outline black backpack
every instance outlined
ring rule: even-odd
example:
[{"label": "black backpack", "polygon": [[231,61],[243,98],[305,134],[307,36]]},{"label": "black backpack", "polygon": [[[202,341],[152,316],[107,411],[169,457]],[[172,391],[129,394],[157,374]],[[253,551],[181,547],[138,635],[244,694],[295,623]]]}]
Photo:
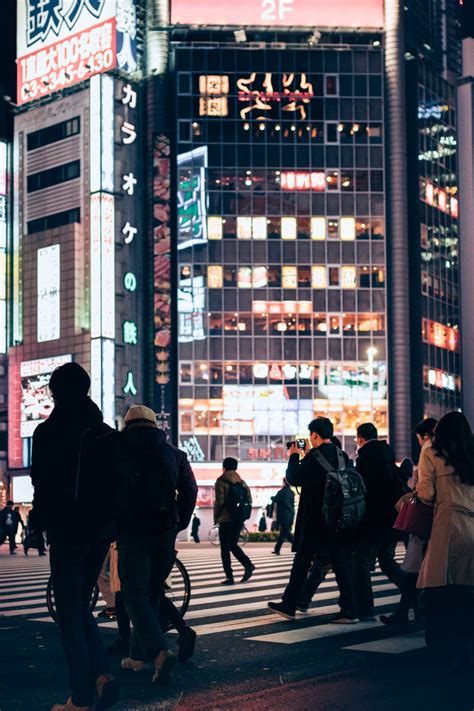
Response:
[{"label": "black backpack", "polygon": [[248,491],[243,482],[238,482],[229,485],[229,489],[227,495],[225,504],[230,513],[231,519],[233,521],[240,521],[242,522],[250,518],[252,507],[249,497]]},{"label": "black backpack", "polygon": [[175,483],[165,456],[160,451],[160,446],[145,451],[143,457],[134,458],[129,460],[128,468],[128,506],[123,518],[133,518],[139,528],[151,532],[158,532],[166,530],[176,524],[176,494]]},{"label": "black backpack", "polygon": [[311,450],[315,458],[327,473],[323,500],[322,513],[324,521],[329,527],[341,530],[355,527],[361,522],[366,510],[366,502],[365,498],[366,488],[362,477],[356,469],[347,465],[341,450],[337,449],[338,464],[336,470],[316,448]]}]

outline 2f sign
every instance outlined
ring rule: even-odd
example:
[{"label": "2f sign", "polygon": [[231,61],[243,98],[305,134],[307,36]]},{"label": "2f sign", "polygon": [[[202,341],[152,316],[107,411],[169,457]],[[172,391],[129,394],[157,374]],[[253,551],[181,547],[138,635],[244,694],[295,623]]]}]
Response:
[{"label": "2f sign", "polygon": [[268,22],[279,20],[284,20],[287,14],[291,13],[293,9],[294,0],[261,0],[261,20]]}]

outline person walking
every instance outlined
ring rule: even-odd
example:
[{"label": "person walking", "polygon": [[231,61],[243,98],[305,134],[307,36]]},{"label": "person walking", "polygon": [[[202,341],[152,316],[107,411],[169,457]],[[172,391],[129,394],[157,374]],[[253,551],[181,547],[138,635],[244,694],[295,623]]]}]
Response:
[{"label": "person walking", "polygon": [[394,451],[386,441],[379,440],[376,427],[370,422],[358,426],[356,439],[358,448],[355,466],[363,478],[366,488],[366,514],[357,529],[354,545],[354,577],[356,589],[358,615],[361,620],[375,619],[375,611],[371,577],[372,562],[377,559],[383,573],[401,590],[405,574],[394,558],[399,535],[392,529],[397,515],[395,504],[405,492],[402,482],[397,470]]},{"label": "person walking", "polygon": [[8,539],[9,545],[10,555],[16,555],[16,537],[19,525],[23,525],[19,511],[14,506],[13,501],[9,500],[4,508],[0,513],[0,529],[2,542]]},{"label": "person walking", "polygon": [[279,536],[276,543],[275,548],[272,553],[279,556],[283,543],[287,540],[291,545],[293,542],[293,537],[291,530],[294,518],[294,494],[285,478],[282,487],[272,499],[276,507],[276,520],[279,526]]},{"label": "person walking", "polygon": [[219,535],[222,564],[226,578],[220,582],[224,585],[234,585],[234,577],[231,562],[231,552],[244,568],[244,572],[241,582],[246,582],[253,574],[255,567],[249,558],[238,544],[240,533],[245,519],[249,517],[251,512],[252,496],[249,488],[237,472],[238,462],[235,458],[228,457],[223,460],[223,474],[216,480],[215,487],[214,524],[219,524]]},{"label": "person walking", "polygon": [[258,530],[261,534],[267,531],[267,524],[266,517],[264,512],[262,512],[262,513],[259,520],[258,526]]},{"label": "person walking", "polygon": [[196,512],[195,512],[192,519],[191,532],[191,536],[193,539],[195,543],[200,543],[199,533],[199,529],[201,522]]},{"label": "person walking", "polygon": [[424,591],[425,631],[426,643],[443,661],[457,668],[473,664],[474,640],[474,439],[471,427],[466,417],[461,412],[449,412],[438,421],[432,443],[422,449],[418,466],[417,496],[424,503],[434,503],[433,525],[426,553],[422,563],[416,587]]},{"label": "person walking", "polygon": [[115,523],[118,503],[122,491],[119,469],[119,434],[103,423],[101,410],[89,399],[90,377],[79,364],[72,362],[57,368],[52,374],[49,386],[55,405],[48,419],[36,428],[33,439],[31,479],[34,488],[33,509],[36,529],[46,530],[50,547],[51,576],[63,649],[69,670],[71,695],[66,703],[53,705],[52,711],[89,711],[110,708],[118,699],[118,686],[113,676],[95,619],[89,609],[90,598],[111,542],[116,536]]},{"label": "person walking", "polygon": [[[177,533],[188,527],[196,502],[198,488],[194,475],[185,453],[167,442],[165,432],[157,427],[155,412],[146,406],[137,405],[130,408],[125,417],[125,426],[121,436],[124,444],[126,465],[129,472],[129,485],[128,508],[119,520],[117,541],[119,574],[124,602],[133,626],[130,647],[130,656],[122,660],[122,668],[142,669],[145,661],[153,660],[154,670],[152,681],[157,684],[167,684],[177,659],[169,650],[160,620],[160,607],[163,607],[164,584],[172,569],[176,557],[175,544]],[[188,627],[189,633],[186,640],[180,637],[181,643],[194,646],[196,633]]]},{"label": "person walking", "polygon": [[[332,443],[333,427],[331,420],[324,417],[318,417],[308,424],[310,445],[306,443],[304,457],[300,460],[300,451],[294,442],[290,448],[286,479],[291,486],[301,487],[300,501],[297,515],[293,548],[296,552],[294,559],[289,582],[284,592],[281,602],[269,602],[268,607],[274,612],[288,619],[294,619],[297,606],[302,590],[315,556],[324,562],[329,557],[340,592],[339,604],[340,612],[332,618],[331,622],[338,624],[350,624],[358,622],[355,590],[352,566],[352,548],[354,533],[354,527],[339,530],[334,526],[328,525],[323,512],[325,490],[329,469],[337,470],[342,466],[351,467],[349,457]],[[325,562],[317,566],[322,581],[324,575]]]}]

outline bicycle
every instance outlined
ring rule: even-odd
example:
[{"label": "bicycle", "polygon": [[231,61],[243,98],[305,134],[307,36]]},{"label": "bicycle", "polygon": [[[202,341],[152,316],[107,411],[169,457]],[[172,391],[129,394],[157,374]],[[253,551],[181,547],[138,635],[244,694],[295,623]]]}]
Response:
[{"label": "bicycle", "polygon": [[[210,530],[208,535],[208,539],[211,544],[215,546],[218,546],[220,542],[219,539],[219,524],[215,524]],[[245,546],[249,539],[249,532],[244,524],[239,535],[239,545]]]},{"label": "bicycle", "polygon": [[[181,617],[184,617],[189,606],[191,594],[191,583],[188,571],[183,563],[177,557],[176,559],[173,568],[164,585],[166,595],[173,603],[177,608],[180,613]],[[47,584],[46,595],[46,602],[50,615],[55,622],[58,621],[54,597],[54,592],[51,577],[50,577]],[[95,585],[90,599],[89,608],[90,612],[94,612],[99,596],[99,587]],[[167,623],[166,632],[171,628],[171,624]]]}]

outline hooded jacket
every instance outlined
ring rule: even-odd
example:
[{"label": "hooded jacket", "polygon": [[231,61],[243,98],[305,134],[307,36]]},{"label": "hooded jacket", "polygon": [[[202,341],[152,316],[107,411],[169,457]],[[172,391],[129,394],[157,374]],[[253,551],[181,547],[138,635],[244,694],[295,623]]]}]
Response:
[{"label": "hooded jacket", "polygon": [[241,478],[237,471],[227,470],[216,480],[215,487],[214,519],[214,523],[224,523],[232,521],[231,513],[226,506],[226,503],[230,486],[237,483],[242,484],[247,492],[249,502],[251,503],[252,499],[250,490],[246,483]]},{"label": "hooded jacket", "polygon": [[151,475],[158,472],[159,467],[171,477],[171,488],[175,493],[173,520],[164,521],[150,521],[146,514],[146,502],[142,502],[143,508],[137,507],[129,508],[119,520],[119,534],[137,536],[152,535],[168,528],[174,528],[178,531],[183,530],[189,525],[196,503],[198,488],[193,471],[188,461],[186,453],[166,441],[166,435],[164,431],[157,428],[154,424],[144,421],[132,422],[126,426],[121,435],[124,445],[124,451],[128,459],[138,471],[145,471]]},{"label": "hooded jacket", "polygon": [[[31,478],[34,489],[33,508],[36,527],[47,531],[49,543],[83,543],[89,541],[111,542],[115,536],[115,522],[109,518],[105,511],[93,520],[88,520],[78,509],[76,501],[76,493],[79,458],[84,433],[89,430],[98,431],[109,440],[112,447],[117,443],[115,431],[103,423],[102,413],[88,396],[74,399],[65,404],[56,404],[49,418],[35,429],[33,440]],[[88,492],[88,496],[94,498],[96,494],[93,488]],[[109,466],[113,469],[114,463],[109,461]]]}]

